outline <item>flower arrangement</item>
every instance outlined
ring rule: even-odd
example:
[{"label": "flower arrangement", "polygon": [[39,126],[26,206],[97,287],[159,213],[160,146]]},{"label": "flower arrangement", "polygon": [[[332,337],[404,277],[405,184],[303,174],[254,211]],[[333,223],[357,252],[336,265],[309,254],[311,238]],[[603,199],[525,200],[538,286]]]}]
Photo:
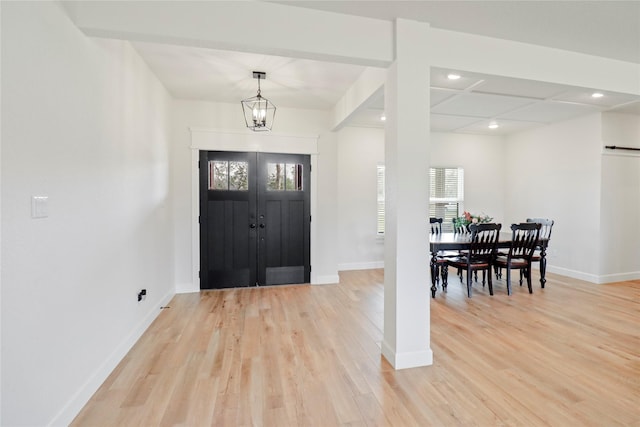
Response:
[{"label": "flower arrangement", "polygon": [[462,216],[456,218],[455,217],[453,221],[456,228],[461,227],[466,227],[471,224],[478,223],[487,223],[491,222],[494,218],[485,214],[475,215],[467,211],[464,211]]}]

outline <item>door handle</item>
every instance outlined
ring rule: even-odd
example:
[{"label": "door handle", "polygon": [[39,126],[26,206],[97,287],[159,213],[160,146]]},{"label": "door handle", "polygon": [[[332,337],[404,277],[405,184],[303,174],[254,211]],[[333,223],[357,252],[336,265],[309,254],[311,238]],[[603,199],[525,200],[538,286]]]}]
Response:
[{"label": "door handle", "polygon": [[255,223],[251,223],[250,226],[251,229],[255,229],[256,228],[256,224]]},{"label": "door handle", "polygon": [[265,224],[263,223],[262,223],[258,226],[263,229],[265,228]]}]

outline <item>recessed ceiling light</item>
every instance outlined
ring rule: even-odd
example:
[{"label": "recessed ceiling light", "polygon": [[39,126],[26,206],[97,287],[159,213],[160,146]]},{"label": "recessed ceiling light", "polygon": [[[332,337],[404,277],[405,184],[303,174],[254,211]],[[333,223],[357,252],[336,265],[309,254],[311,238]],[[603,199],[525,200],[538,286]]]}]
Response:
[{"label": "recessed ceiling light", "polygon": [[591,95],[594,98],[600,98],[604,96],[604,94],[602,93],[596,92]]},{"label": "recessed ceiling light", "polygon": [[493,122],[491,123],[490,123],[488,127],[491,129],[495,129],[499,127],[499,125],[497,123]]},{"label": "recessed ceiling light", "polygon": [[384,113],[380,116],[380,120],[382,121],[386,121],[386,117]]},{"label": "recessed ceiling light", "polygon": [[451,73],[447,75],[447,78],[450,80],[457,80],[461,78],[462,77],[458,74],[454,73]]}]

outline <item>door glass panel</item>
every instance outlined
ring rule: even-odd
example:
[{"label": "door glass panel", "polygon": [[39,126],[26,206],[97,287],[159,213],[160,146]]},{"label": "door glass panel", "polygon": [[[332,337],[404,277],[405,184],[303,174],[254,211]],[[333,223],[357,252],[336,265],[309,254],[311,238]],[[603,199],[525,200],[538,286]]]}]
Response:
[{"label": "door glass panel", "polygon": [[267,190],[272,191],[280,191],[285,190],[285,163],[269,163],[267,166]]},{"label": "door glass panel", "polygon": [[238,191],[248,191],[248,162],[226,161],[208,161],[209,173],[208,188],[209,190]]},{"label": "door glass panel", "polygon": [[303,165],[299,164],[269,163],[267,170],[268,175],[267,180],[267,190],[272,191],[303,191]]},{"label": "door glass panel", "polygon": [[229,164],[229,190],[242,191],[248,191],[248,162],[242,162],[230,161]]},{"label": "door glass panel", "polygon": [[286,191],[302,191],[302,174],[303,166],[300,164],[286,164]]},{"label": "door glass panel", "polygon": [[208,190],[228,190],[228,161],[209,161],[209,183]]}]

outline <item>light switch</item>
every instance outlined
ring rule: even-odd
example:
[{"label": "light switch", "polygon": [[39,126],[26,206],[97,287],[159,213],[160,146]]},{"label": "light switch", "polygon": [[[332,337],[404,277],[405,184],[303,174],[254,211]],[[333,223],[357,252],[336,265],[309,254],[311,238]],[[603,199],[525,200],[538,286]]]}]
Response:
[{"label": "light switch", "polygon": [[32,196],[32,206],[31,214],[32,218],[44,218],[48,217],[48,196]]}]

